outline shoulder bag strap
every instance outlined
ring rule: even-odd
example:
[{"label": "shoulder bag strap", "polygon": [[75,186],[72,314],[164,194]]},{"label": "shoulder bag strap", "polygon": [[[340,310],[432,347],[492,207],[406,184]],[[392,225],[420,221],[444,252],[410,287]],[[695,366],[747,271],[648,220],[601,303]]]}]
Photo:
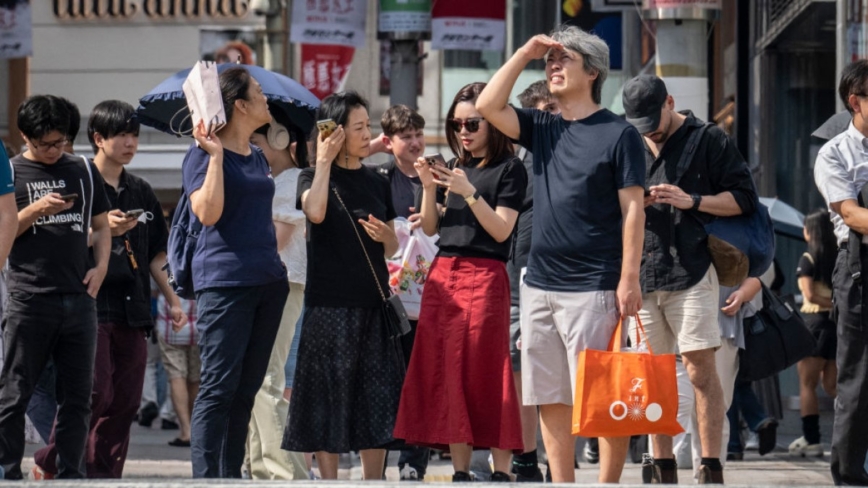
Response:
[{"label": "shoulder bag strap", "polygon": [[93,201],[95,197],[95,186],[92,171],[90,164],[88,160],[85,156],[81,156],[85,167],[88,173],[90,178],[91,188],[91,195],[88,201],[88,218],[85,222],[89,227],[92,219],[92,207]]},{"label": "shoulder bag strap", "polygon": [[369,265],[370,270],[377,285],[377,289],[384,303],[387,301],[387,297],[386,297],[379,279],[377,276],[371,260],[364,245],[363,241],[357,227],[357,225],[349,211],[342,200],[335,186],[331,184],[331,188],[337,199],[350,221],[351,225],[357,236],[361,248]]}]

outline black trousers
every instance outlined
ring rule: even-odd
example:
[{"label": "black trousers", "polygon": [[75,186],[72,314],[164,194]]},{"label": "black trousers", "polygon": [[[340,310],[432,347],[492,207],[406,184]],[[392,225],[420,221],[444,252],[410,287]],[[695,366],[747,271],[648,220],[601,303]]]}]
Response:
[{"label": "black trousers", "polygon": [[51,357],[56,365],[58,409],[55,430],[58,461],[58,478],[86,478],[85,452],[91,412],[90,403],[92,388],[97,329],[95,300],[86,294],[36,294],[10,291],[3,323],[5,361],[0,376],[0,463],[5,471],[5,479],[22,479],[21,463],[25,448],[25,412],[37,383],[48,361]]},{"label": "black trousers", "polygon": [[831,451],[831,471],[835,485],[868,485],[868,473],[866,469],[868,446],[868,393],[868,328],[866,322],[865,307],[868,303],[866,296],[868,289],[868,255],[862,245],[862,283],[854,283],[848,266],[849,252],[846,248],[839,251],[833,276],[833,289],[835,305],[838,345],[836,360],[838,369],[838,383]]}]

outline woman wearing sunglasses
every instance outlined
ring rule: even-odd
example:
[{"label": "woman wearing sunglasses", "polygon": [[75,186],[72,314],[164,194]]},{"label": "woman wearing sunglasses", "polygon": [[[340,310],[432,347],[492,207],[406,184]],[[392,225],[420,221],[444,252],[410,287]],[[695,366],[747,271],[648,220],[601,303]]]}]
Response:
[{"label": "woman wearing sunglasses", "polygon": [[471,481],[468,471],[473,448],[491,448],[495,471],[490,481],[510,481],[511,451],[523,452],[519,405],[513,380],[509,349],[509,284],[505,264],[509,256],[513,231],[527,188],[527,174],[522,162],[513,155],[512,144],[506,136],[483,119],[475,107],[475,102],[485,83],[474,83],[461,88],[448,111],[447,141],[456,158],[447,165],[429,165],[423,157],[415,164],[423,186],[421,210],[422,229],[428,236],[440,232],[439,252],[432,264],[423,294],[416,341],[403,389],[394,436],[411,444],[450,449],[455,472],[453,482]]}]

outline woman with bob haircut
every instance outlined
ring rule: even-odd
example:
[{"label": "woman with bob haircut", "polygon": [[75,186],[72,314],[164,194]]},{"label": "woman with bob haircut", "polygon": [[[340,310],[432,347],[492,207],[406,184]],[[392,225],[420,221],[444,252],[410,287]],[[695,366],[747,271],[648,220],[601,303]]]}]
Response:
[{"label": "woman with bob haircut", "polygon": [[423,294],[415,344],[402,394],[394,436],[411,444],[450,449],[454,469],[453,482],[472,481],[468,472],[473,448],[491,448],[494,464],[493,482],[510,482],[511,452],[522,453],[524,449],[518,403],[509,351],[510,287],[505,264],[509,258],[514,227],[526,193],[527,174],[522,162],[514,156],[511,141],[481,116],[474,105],[486,83],[471,83],[458,92],[447,114],[447,140],[456,158],[447,165],[430,164],[422,157],[415,164],[423,186],[421,210],[422,229],[428,235],[440,234],[439,251],[431,266]]},{"label": "woman with bob haircut", "polygon": [[315,452],[322,479],[337,479],[339,453],[360,451],[364,480],[382,479],[386,444],[391,443],[401,386],[401,374],[383,314],[383,296],[389,294],[386,258],[399,248],[392,220],[397,216],[392,203],[389,182],[374,170],[363,165],[362,160],[369,155],[371,136],[367,102],[356,92],[342,92],[326,97],[319,108],[317,120],[332,119],[338,128],[327,137],[322,133],[318,134],[315,167],[303,169],[299,177],[297,204],[307,216],[308,264],[303,318],[289,419],[282,446],[286,451]]}]

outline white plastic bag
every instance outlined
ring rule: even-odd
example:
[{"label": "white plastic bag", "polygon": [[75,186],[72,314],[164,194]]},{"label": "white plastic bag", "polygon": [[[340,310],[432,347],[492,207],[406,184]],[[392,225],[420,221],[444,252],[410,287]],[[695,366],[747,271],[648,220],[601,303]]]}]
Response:
[{"label": "white plastic bag", "polygon": [[200,121],[204,121],[206,131],[209,136],[224,126],[227,122],[220,89],[217,66],[214,62],[200,61],[195,64],[182,86],[194,129],[199,125]]},{"label": "white plastic bag", "polygon": [[420,228],[411,234],[409,230],[409,224],[403,219],[395,219],[395,226],[401,246],[399,252],[387,263],[390,274],[389,284],[393,293],[400,296],[409,318],[413,320],[418,319],[420,313],[422,294],[431,264],[436,256],[438,249],[436,244],[438,237],[425,235]]}]

